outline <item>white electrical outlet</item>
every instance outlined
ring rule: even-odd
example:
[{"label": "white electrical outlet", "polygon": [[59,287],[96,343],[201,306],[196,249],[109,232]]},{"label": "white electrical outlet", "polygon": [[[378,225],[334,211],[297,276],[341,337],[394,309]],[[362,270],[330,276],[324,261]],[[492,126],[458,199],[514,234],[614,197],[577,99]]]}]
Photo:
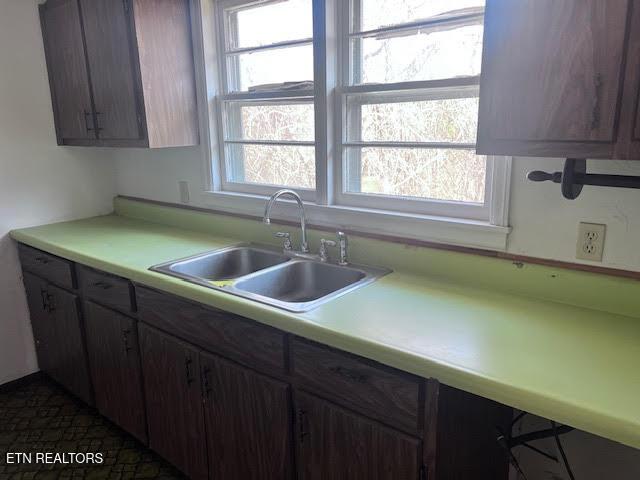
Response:
[{"label": "white electrical outlet", "polygon": [[579,225],[576,252],[576,259],[589,260],[598,262],[602,262],[605,237],[606,233],[606,225],[602,224],[594,224],[581,222]]},{"label": "white electrical outlet", "polygon": [[179,181],[178,183],[181,202],[186,204],[190,202],[189,186],[187,181]]}]

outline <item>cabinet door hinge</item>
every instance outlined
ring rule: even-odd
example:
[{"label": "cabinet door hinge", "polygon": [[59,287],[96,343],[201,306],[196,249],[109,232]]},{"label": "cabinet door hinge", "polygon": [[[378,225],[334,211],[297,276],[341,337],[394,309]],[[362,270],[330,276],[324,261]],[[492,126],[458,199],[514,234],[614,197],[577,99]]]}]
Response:
[{"label": "cabinet door hinge", "polygon": [[123,4],[124,11],[127,13],[128,13],[130,9],[129,4],[129,0],[122,0]]}]

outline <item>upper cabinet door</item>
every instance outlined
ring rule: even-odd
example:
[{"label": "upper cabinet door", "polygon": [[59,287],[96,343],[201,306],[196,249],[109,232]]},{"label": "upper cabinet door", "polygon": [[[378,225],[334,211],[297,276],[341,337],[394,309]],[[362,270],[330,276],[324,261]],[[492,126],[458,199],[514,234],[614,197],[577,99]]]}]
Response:
[{"label": "upper cabinet door", "polygon": [[620,128],[619,137],[616,147],[615,158],[640,160],[640,39],[640,0],[633,0],[631,9],[632,13],[629,25],[629,39],[627,49],[627,63],[619,124]]},{"label": "upper cabinet door", "polygon": [[137,75],[133,61],[131,22],[127,1],[105,0],[81,0],[81,6],[86,42],[89,67],[93,89],[99,139],[137,139],[142,137],[139,119]]},{"label": "upper cabinet door", "polygon": [[58,143],[63,145],[69,141],[95,138],[88,73],[86,65],[79,10],[77,0],[50,1],[41,7],[41,22],[50,83]]},{"label": "upper cabinet door", "polygon": [[618,120],[623,84],[630,0],[487,0],[479,115],[478,153],[542,156],[609,158],[613,157],[618,134]]}]

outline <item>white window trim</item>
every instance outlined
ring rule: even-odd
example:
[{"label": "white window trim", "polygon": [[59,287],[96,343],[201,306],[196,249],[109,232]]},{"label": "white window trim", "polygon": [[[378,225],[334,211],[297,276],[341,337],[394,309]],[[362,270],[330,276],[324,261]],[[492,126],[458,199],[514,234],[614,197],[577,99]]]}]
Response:
[{"label": "white window trim", "polygon": [[[396,237],[494,250],[505,250],[508,236],[511,229],[508,225],[512,157],[495,157],[488,180],[492,182],[491,197],[485,201],[490,210],[488,221],[430,215],[405,213],[381,209],[339,205],[335,204],[337,176],[343,166],[339,154],[342,132],[334,109],[341,108],[341,99],[337,91],[339,70],[334,67],[339,36],[336,18],[341,0],[314,0],[314,10],[321,9],[325,14],[325,19],[314,17],[314,69],[316,78],[326,78],[325,85],[317,81],[314,87],[316,111],[316,162],[317,178],[315,195],[307,193],[304,198],[309,222],[314,225],[372,234],[391,235]],[[195,62],[196,64],[203,165],[202,176],[203,183],[199,203],[213,209],[237,214],[261,216],[268,196],[274,191],[271,187],[230,191],[223,189],[220,156],[220,149],[223,139],[219,98],[223,90],[217,47],[220,40],[214,9],[219,8],[216,0],[191,0]],[[284,200],[274,212],[276,218],[295,221],[298,217],[295,205]],[[236,94],[229,97],[249,99],[250,94]],[[318,75],[319,70],[327,74]]]}]

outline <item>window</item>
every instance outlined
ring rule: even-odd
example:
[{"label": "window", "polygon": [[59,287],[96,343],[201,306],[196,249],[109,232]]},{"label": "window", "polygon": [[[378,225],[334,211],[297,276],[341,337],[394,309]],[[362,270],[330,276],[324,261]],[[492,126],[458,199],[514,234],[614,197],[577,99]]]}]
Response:
[{"label": "window", "polygon": [[315,154],[313,70],[312,0],[286,0],[288,1],[245,2],[232,1],[222,2],[218,25],[222,36],[219,43],[225,47],[220,57],[223,91],[221,98],[223,162],[221,170],[225,190],[266,194],[278,187],[289,187],[304,191],[307,199],[311,199],[315,186]]},{"label": "window", "polygon": [[[234,207],[257,213],[265,200],[242,194],[269,195],[278,188],[289,187],[301,193],[313,222],[364,227],[378,222],[375,230],[424,238],[424,224],[434,228],[437,222],[486,228],[506,241],[506,212],[510,166],[508,159],[475,155],[485,0],[200,0],[212,6],[217,47],[209,57],[217,57],[218,89],[211,98],[218,107],[216,135],[220,147],[213,170],[217,207],[233,196]],[[474,241],[458,242],[447,233],[437,239],[477,245]]]},{"label": "window", "polygon": [[383,208],[413,213],[457,216],[480,219],[488,217],[487,192],[491,159],[475,155],[479,80],[483,31],[484,0],[351,0],[342,15],[350,20],[342,28],[343,86],[342,102],[344,106],[342,150],[343,154],[342,179],[338,195],[340,203],[363,207]]}]

